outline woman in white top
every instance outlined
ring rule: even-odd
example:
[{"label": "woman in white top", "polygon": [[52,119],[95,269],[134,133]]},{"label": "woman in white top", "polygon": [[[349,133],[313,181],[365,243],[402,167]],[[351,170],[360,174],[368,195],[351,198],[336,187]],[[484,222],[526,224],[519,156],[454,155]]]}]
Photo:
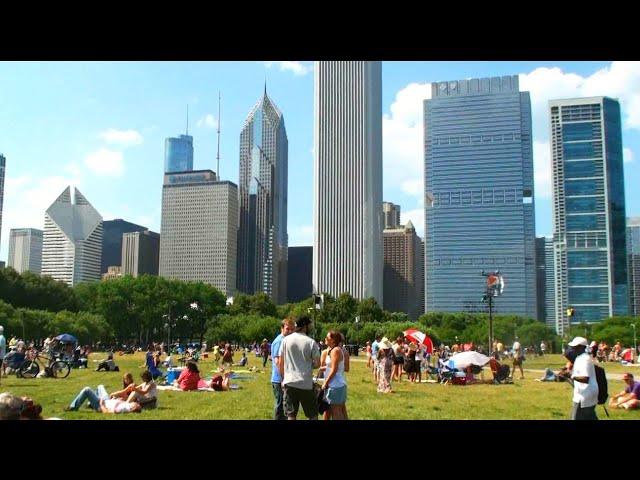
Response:
[{"label": "woman in white top", "polygon": [[329,405],[329,409],[324,414],[324,419],[344,420],[348,419],[346,407],[347,391],[347,386],[344,374],[345,368],[345,356],[343,350],[339,345],[341,340],[341,333],[334,330],[330,330],[327,335],[326,340],[328,347],[322,354],[321,361],[321,368],[325,373],[325,380],[323,388],[326,400]]}]

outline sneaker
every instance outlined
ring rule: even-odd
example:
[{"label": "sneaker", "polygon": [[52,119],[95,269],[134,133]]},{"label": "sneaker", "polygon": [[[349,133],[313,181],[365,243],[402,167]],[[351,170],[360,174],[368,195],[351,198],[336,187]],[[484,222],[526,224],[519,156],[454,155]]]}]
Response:
[{"label": "sneaker", "polygon": [[70,406],[68,406],[64,408],[65,413],[66,412],[74,411],[78,410]]}]

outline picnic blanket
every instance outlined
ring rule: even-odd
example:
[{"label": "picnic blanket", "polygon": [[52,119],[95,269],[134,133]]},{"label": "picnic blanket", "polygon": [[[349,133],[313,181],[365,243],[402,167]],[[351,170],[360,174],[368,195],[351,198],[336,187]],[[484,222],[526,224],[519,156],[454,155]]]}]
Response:
[{"label": "picnic blanket", "polygon": [[[172,391],[183,392],[186,390],[182,390],[178,387],[177,387],[170,385],[161,385],[157,386],[158,391],[159,390],[166,391]],[[197,391],[213,392],[217,391],[213,389],[208,387],[198,387],[198,389],[196,390],[187,390],[190,391]],[[240,386],[236,385],[231,385],[229,388],[233,390],[241,388]]]}]

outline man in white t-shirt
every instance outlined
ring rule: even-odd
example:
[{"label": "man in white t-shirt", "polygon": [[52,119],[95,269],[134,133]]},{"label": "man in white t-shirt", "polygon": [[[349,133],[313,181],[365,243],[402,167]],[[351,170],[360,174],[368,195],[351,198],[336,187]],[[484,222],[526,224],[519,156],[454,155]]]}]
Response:
[{"label": "man in white t-shirt", "polygon": [[574,380],[573,407],[571,417],[572,420],[598,420],[595,410],[597,403],[599,391],[596,378],[594,364],[591,356],[586,351],[588,344],[587,338],[579,337],[575,337],[568,345],[574,349],[576,356],[573,366],[571,378]]},{"label": "man in white t-shirt", "polygon": [[308,336],[312,323],[308,316],[301,316],[296,321],[296,331],[282,339],[278,355],[278,363],[280,374],[282,379],[284,412],[289,420],[295,420],[301,403],[305,414],[311,420],[316,420],[318,416],[318,407],[316,395],[313,386],[313,369],[320,366],[320,352],[317,342]]}]

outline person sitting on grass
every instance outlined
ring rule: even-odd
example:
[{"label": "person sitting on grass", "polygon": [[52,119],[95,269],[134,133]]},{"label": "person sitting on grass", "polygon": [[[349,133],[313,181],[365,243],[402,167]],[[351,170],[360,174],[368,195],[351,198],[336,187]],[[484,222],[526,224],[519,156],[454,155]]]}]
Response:
[{"label": "person sitting on grass", "polygon": [[149,371],[145,371],[140,375],[144,383],[143,383],[138,386],[134,386],[127,399],[128,402],[134,402],[140,403],[143,407],[147,406],[153,408],[157,402],[157,386],[152,377],[151,373]]},{"label": "person sitting on grass", "polygon": [[141,366],[147,369],[151,374],[154,379],[161,377],[164,375],[162,371],[157,368],[156,361],[156,357],[155,357],[152,344],[149,344],[145,357],[145,364]]},{"label": "person sitting on grass", "polygon": [[182,391],[197,390],[198,388],[198,383],[200,379],[199,371],[196,362],[191,361],[186,364],[186,368],[183,370],[178,378],[174,383],[174,385],[179,387]]},{"label": "person sitting on grass", "polygon": [[110,398],[118,398],[126,400],[136,386],[134,382],[133,375],[130,373],[125,373],[123,376],[123,386],[122,390],[117,391],[110,394]]},{"label": "person sitting on grass", "polygon": [[246,367],[248,363],[248,359],[245,352],[243,352],[242,355],[242,357],[239,362],[234,364],[234,366]]},{"label": "person sitting on grass", "polygon": [[109,352],[107,358],[104,360],[99,362],[98,366],[97,367],[96,372],[103,370],[108,371],[106,372],[113,371],[119,371],[119,367],[116,366],[114,361],[113,358],[113,352]]},{"label": "person sitting on grass", "polygon": [[640,382],[635,382],[632,373],[624,373],[623,379],[627,386],[623,391],[611,397],[609,404],[611,408],[635,409],[639,407],[640,393]]},{"label": "person sitting on grass", "polygon": [[26,356],[26,352],[23,346],[18,346],[7,354],[4,358],[2,365],[4,371],[3,373],[6,377],[6,374],[15,373],[20,367],[25,360]]}]

